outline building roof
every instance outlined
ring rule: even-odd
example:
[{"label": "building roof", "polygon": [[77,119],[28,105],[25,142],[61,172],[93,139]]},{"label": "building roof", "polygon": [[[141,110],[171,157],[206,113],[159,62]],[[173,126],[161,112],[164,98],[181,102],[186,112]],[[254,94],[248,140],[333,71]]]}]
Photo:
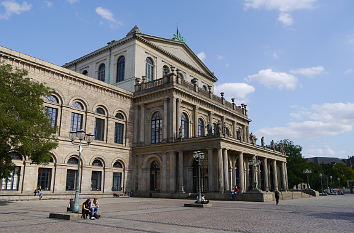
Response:
[{"label": "building roof", "polygon": [[[189,68],[199,74],[209,79],[214,82],[218,80],[214,73],[209,70],[206,66],[190,48],[183,42],[171,39],[167,39],[146,34],[143,34],[137,25],[136,25],[127,33],[126,37],[125,37],[117,41],[114,40],[110,42],[108,42],[106,46],[92,52],[79,58],[67,63],[63,65],[64,68],[68,68],[74,65],[79,62],[83,61],[91,57],[102,53],[108,50],[123,44],[134,39],[138,40],[159,51],[174,60]],[[171,45],[178,46],[184,49],[193,59],[201,68],[200,69],[188,63],[155,43],[153,42],[158,42],[167,43]]]}]

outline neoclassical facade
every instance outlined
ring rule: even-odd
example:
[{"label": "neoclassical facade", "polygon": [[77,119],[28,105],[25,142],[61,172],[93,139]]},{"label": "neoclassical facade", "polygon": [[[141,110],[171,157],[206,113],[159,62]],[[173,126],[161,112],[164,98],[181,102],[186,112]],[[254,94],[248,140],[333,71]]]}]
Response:
[{"label": "neoclassical facade", "polygon": [[[1,196],[16,196],[32,195],[36,187],[41,186],[45,195],[69,195],[74,193],[78,164],[77,146],[72,145],[69,136],[69,132],[81,129],[94,134],[94,141],[83,149],[80,164],[80,190],[82,194],[93,195],[111,195],[115,193],[131,192],[138,196],[181,196],[196,192],[197,180],[197,165],[192,152],[199,151],[205,155],[201,162],[201,183],[203,192],[224,195],[237,185],[243,193],[251,190],[257,184],[262,191],[288,190],[287,177],[286,156],[279,152],[265,147],[262,139],[261,145],[257,145],[255,137],[249,133],[249,125],[251,121],[248,117],[246,105],[236,105],[233,98],[229,103],[224,97],[222,92],[220,96],[214,95],[214,84],[218,80],[212,73],[184,42],[180,34],[175,34],[173,39],[166,39],[144,34],[135,26],[125,37],[117,41],[111,41],[104,47],[66,64],[61,67],[0,46],[0,61],[15,67],[26,69],[30,78],[43,83],[54,90],[53,95],[45,98],[45,105],[51,124],[56,127],[59,144],[58,148],[52,151],[52,159],[49,164],[41,165],[31,164],[26,155],[12,154],[16,169],[8,180],[3,179],[0,191]],[[251,160],[259,161],[259,166],[253,166]]]}]

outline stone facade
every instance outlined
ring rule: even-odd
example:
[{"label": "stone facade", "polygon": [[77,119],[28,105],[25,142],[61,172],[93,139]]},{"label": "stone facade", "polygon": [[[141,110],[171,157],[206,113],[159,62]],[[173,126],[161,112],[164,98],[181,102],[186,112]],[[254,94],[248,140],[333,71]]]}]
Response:
[{"label": "stone facade", "polygon": [[[46,99],[45,106],[57,110],[55,123],[59,140],[59,147],[52,151],[53,159],[48,165],[33,165],[25,155],[13,160],[19,168],[13,186],[3,182],[0,195],[31,195],[37,186],[42,184],[46,185],[45,194],[59,195],[74,194],[70,185],[77,170],[77,146],[73,146],[69,138],[69,133],[73,128],[78,116],[82,116],[80,124],[86,132],[97,134],[89,147],[84,147],[81,157],[80,188],[82,194],[95,195],[130,192],[136,195],[160,194],[167,196],[196,192],[196,164],[192,152],[199,151],[205,154],[201,164],[202,192],[227,194],[236,184],[243,193],[253,188],[257,180],[259,188],[265,191],[280,189],[287,190],[286,156],[279,152],[255,144],[249,134],[249,120],[246,106],[228,102],[224,98],[214,95],[214,83],[218,80],[210,71],[184,43],[143,34],[139,31],[135,30],[119,41],[111,41],[104,47],[60,67],[0,46],[0,61],[28,71],[29,77],[54,89],[54,102]],[[255,156],[260,162],[260,167],[253,166],[249,163]],[[148,59],[152,60],[152,66],[147,66]],[[124,65],[118,60],[124,56]],[[96,133],[101,129],[101,136]]]}]

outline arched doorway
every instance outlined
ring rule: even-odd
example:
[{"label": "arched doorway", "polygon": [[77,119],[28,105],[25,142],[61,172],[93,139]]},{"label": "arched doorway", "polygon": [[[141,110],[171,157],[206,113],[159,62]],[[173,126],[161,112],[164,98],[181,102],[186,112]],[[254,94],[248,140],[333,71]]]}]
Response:
[{"label": "arched doorway", "polygon": [[160,191],[160,166],[158,162],[157,161],[153,161],[151,164],[150,169],[150,191]]}]

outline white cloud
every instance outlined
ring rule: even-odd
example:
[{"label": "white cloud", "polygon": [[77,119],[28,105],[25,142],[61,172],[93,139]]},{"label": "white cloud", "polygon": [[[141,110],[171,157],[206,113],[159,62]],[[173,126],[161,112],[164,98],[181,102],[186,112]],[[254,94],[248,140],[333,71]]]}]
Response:
[{"label": "white cloud", "polygon": [[318,147],[313,147],[308,149],[305,153],[314,156],[331,157],[336,156],[334,157],[339,157],[340,155],[344,155],[348,153],[344,150],[341,150],[337,151],[333,149],[327,145],[324,146]]},{"label": "white cloud", "polygon": [[237,102],[241,103],[242,102],[247,102],[247,100],[245,99],[247,96],[255,91],[255,88],[252,86],[246,83],[225,83],[215,86],[214,94],[215,92],[217,95],[222,92],[226,93],[225,94],[225,98],[229,100],[232,98],[237,98]]},{"label": "white cloud", "polygon": [[79,1],[80,0],[66,0],[68,3],[73,4]]},{"label": "white cloud", "polygon": [[290,70],[290,73],[304,75],[302,76],[307,76],[309,77],[321,74],[325,69],[323,66],[316,66],[314,67],[305,68],[301,68],[294,70]]},{"label": "white cloud", "polygon": [[259,130],[260,134],[274,137],[278,139],[287,138],[314,138],[324,136],[333,136],[347,132],[352,131],[354,124],[354,103],[326,103],[321,105],[312,105],[311,109],[307,111],[301,111],[297,113],[292,113],[291,115],[299,119],[306,118],[304,121],[296,122],[289,122],[286,126],[269,128],[271,127],[264,128]]},{"label": "white cloud", "polygon": [[221,55],[217,55],[217,59],[219,60],[223,60],[224,57]]},{"label": "white cloud", "polygon": [[255,80],[256,81],[269,88],[271,88],[275,87],[279,89],[296,89],[298,79],[293,75],[282,72],[273,72],[272,69],[263,69],[265,70],[261,70],[256,74],[250,75],[246,78],[244,79],[250,82]]},{"label": "white cloud", "polygon": [[291,15],[289,13],[281,12],[278,17],[278,20],[284,24],[285,26],[289,26],[289,25],[293,24],[293,19]]},{"label": "white cloud", "polygon": [[116,22],[116,18],[115,20],[113,13],[108,9],[103,8],[101,7],[97,7],[96,9],[96,13],[102,17],[103,18],[112,22]]},{"label": "white cloud", "polygon": [[312,9],[316,0],[245,0],[244,5],[246,9],[250,8],[259,9],[274,10],[278,10],[279,12],[278,20],[284,24],[286,26],[290,26],[293,22],[293,21],[292,17],[289,12],[297,10],[310,9]]},{"label": "white cloud", "polygon": [[201,52],[197,54],[198,58],[203,61],[206,59],[206,55],[205,52]]},{"label": "white cloud", "polygon": [[17,1],[10,0],[8,1],[4,1],[0,3],[0,5],[4,7],[5,9],[5,13],[1,14],[0,15],[0,19],[8,19],[14,14],[18,14],[18,15],[24,12],[29,11],[32,9],[32,5],[27,3],[28,2],[23,2],[22,4],[15,2]]},{"label": "white cloud", "polygon": [[353,71],[354,70],[350,68],[346,70],[343,72],[346,74],[351,74]]}]

